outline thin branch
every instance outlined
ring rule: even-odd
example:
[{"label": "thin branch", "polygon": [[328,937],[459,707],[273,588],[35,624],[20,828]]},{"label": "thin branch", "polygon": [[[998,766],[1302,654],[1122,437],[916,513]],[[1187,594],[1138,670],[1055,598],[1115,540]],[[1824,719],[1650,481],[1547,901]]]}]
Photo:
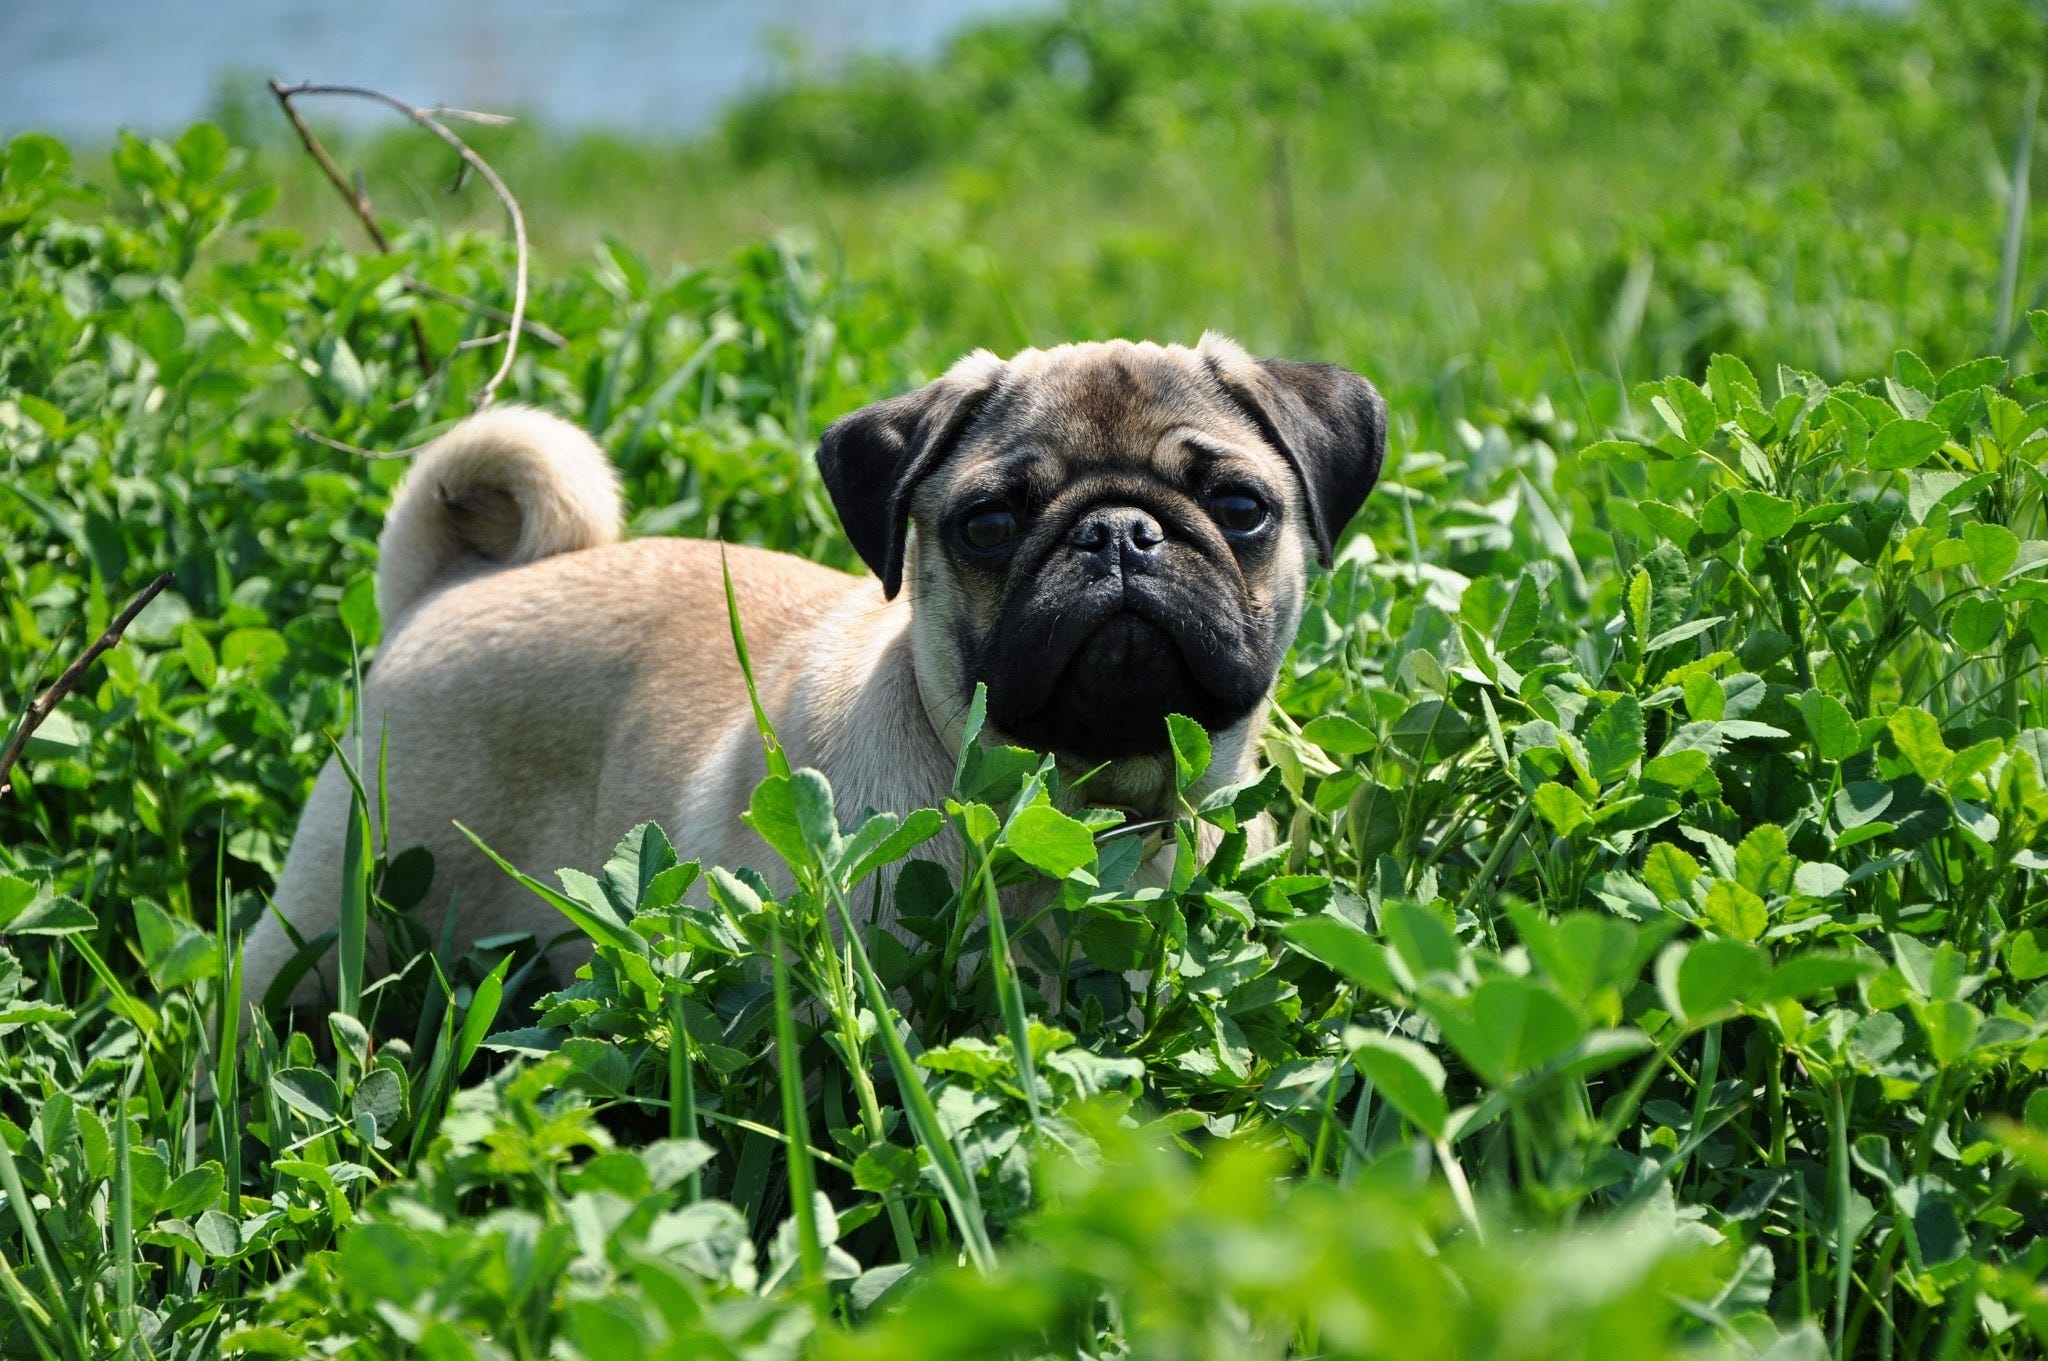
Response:
[{"label": "thin branch", "polygon": [[[409,276],[401,276],[400,286],[403,291],[446,303],[471,309],[500,322],[510,322],[510,314],[503,309],[438,287]],[[570,342],[562,333],[530,317],[523,320],[522,327],[526,334],[556,349],[567,348]]]},{"label": "thin branch", "polygon": [[165,571],[144,588],[112,622],[96,641],[58,677],[56,681],[30,704],[14,734],[0,753],[0,798],[12,790],[9,773],[20,757],[29,739],[61,702],[77,685],[94,661],[120,641],[124,632],[145,607],[174,580],[173,572]]},{"label": "thin branch", "polygon": [[427,443],[390,450],[375,450],[330,437],[294,422],[290,427],[293,433],[298,437],[334,450],[370,460],[381,460],[409,458],[427,448]]},{"label": "thin branch", "polygon": [[[516,257],[514,293],[508,321],[504,355],[499,366],[480,391],[474,405],[480,410],[489,406],[514,365],[524,324],[528,292],[529,249],[523,213],[510,189],[490,165],[442,122],[436,111],[415,106],[383,92],[360,86],[318,84],[307,82],[288,87],[273,78],[270,88],[289,111],[291,98],[302,95],[353,97],[383,104],[430,131],[458,154],[463,163],[484,179],[507,212],[513,229]],[[468,111],[440,110],[448,117],[475,117]]]},{"label": "thin branch", "polygon": [[517,121],[515,116],[464,109],[438,104],[426,112],[438,118],[451,119],[495,127],[510,126]]},{"label": "thin branch", "polygon": [[[379,253],[389,255],[394,248],[376,221],[369,197],[359,174],[352,179],[345,174],[298,113],[281,83],[273,77],[268,84],[307,152],[347,203],[365,230],[372,244]],[[420,319],[416,316],[409,320],[417,361],[423,373],[431,376],[435,370]]]}]

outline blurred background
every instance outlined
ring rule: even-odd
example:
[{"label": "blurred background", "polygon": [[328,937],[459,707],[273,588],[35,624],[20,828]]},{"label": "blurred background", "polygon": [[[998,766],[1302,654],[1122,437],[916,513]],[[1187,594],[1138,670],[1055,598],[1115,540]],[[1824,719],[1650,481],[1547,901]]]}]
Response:
[{"label": "blurred background", "polygon": [[[2026,341],[2017,319],[2045,296],[2027,186],[2045,40],[2036,0],[1945,0],[1879,5],[1771,0],[1478,0],[1285,3],[1212,0],[870,0],[409,4],[394,0],[330,7],[184,1],[65,5],[1,5],[0,132],[48,129],[85,151],[125,130],[166,135],[199,116],[216,120],[280,182],[275,224],[360,242],[341,202],[298,150],[262,83],[265,75],[376,84],[408,98],[521,114],[516,127],[475,133],[525,203],[542,263],[569,266],[616,248],[664,270],[779,236],[888,296],[914,327],[927,367],[977,344],[1002,350],[1112,332],[1186,341],[1216,326],[1260,349],[1346,360],[1403,392],[1423,420],[1671,372],[1694,373],[1725,349],[1768,372],[1783,361],[1835,378],[1876,374],[1909,347],[1936,367]],[[451,194],[448,158],[373,108],[307,103],[387,218],[499,230],[497,205],[474,183]]]},{"label": "blurred background", "polygon": [[607,128],[662,135],[699,133],[735,97],[759,88],[806,61],[829,65],[865,53],[929,59],[954,30],[981,15],[1030,8],[1028,0],[674,0],[363,0],[343,6],[258,0],[106,0],[79,6],[16,0],[0,9],[0,50],[9,54],[9,80],[0,87],[0,130],[28,127],[72,139],[107,139],[120,128],[170,133],[211,112],[217,96],[252,78],[315,79],[370,84],[422,103],[519,110],[560,128]]}]

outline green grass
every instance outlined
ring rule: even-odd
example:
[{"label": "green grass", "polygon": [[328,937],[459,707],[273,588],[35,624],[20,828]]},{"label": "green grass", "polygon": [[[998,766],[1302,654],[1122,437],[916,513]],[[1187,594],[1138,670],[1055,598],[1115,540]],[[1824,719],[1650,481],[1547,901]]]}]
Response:
[{"label": "green grass", "polygon": [[[2048,616],[2043,339],[1997,316],[2002,264],[2025,313],[2048,274],[2005,197],[2040,21],[2022,6],[1745,8],[1469,3],[1444,10],[1102,5],[981,30],[929,72],[877,66],[763,97],[696,146],[560,143],[530,129],[491,142],[544,243],[533,309],[566,343],[528,342],[506,390],[584,421],[621,463],[640,533],[709,534],[854,566],[808,456],[826,420],[931,375],[962,348],[1120,331],[1187,340],[1210,324],[1381,378],[1399,421],[1389,475],[1313,594],[1267,742],[1272,774],[1189,809],[1168,886],[1135,886],[1136,839],[1058,812],[1054,774],[1029,753],[970,746],[944,808],[870,816],[775,760],[747,815],[799,887],[777,900],[747,867],[698,867],[650,826],[601,866],[509,866],[598,945],[585,976],[555,989],[524,938],[447,951],[439,923],[410,917],[433,872],[420,852],[356,838],[342,996],[292,1029],[242,995],[234,941],[260,911],[311,776],[336,743],[361,770],[380,758],[350,723],[358,658],[375,650],[374,539],[398,464],[357,460],[294,432],[400,448],[458,415],[496,361],[483,312],[400,286],[504,305],[509,249],[424,192],[445,168],[418,140],[358,145],[400,245],[387,259],[337,243],[326,189],[247,119],[118,148],[103,171],[29,135],[0,150],[0,688],[15,714],[160,569],[175,580],[32,741],[0,818],[0,1350],[9,1355],[984,1357],[2031,1357],[2048,1344],[2048,982]],[[904,861],[896,903],[912,939],[861,932],[881,865]],[[1028,919],[992,915],[996,888],[1041,880],[1047,908]],[[971,848],[959,883],[917,855],[944,826]],[[394,980],[356,979],[371,932],[413,963]],[[1248,857],[1241,823],[1264,810],[1287,834],[1274,855]],[[1184,785],[1207,763],[1205,739],[1175,730]]]}]

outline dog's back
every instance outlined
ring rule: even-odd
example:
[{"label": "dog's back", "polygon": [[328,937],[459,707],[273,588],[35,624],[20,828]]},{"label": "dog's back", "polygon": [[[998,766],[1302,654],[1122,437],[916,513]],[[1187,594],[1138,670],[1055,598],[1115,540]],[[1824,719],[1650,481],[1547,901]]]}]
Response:
[{"label": "dog's back", "polygon": [[[563,865],[595,869],[624,830],[653,819],[710,861],[746,853],[737,816],[762,771],[758,744],[725,610],[722,574],[729,564],[742,619],[753,633],[756,669],[772,711],[793,703],[783,653],[818,653],[805,637],[866,636],[853,619],[884,607],[874,584],[776,552],[666,537],[618,543],[620,498],[610,464],[582,430],[540,412],[513,407],[472,418],[423,453],[395,494],[380,545],[379,595],[387,631],[362,695],[361,752],[343,743],[376,808],[388,799],[391,825],[374,833],[393,853],[422,844],[436,857],[435,886],[421,909],[421,924],[437,939],[451,902],[457,948],[485,934],[532,932],[544,942],[567,926],[555,911],[495,868],[453,826],[459,820],[520,868],[544,875]],[[338,922],[351,787],[338,761],[329,760],[302,815],[269,913],[250,932],[243,952],[247,995],[258,999],[299,948]],[[379,750],[388,750],[388,790],[378,791]],[[331,953],[317,974],[332,979]]]}]

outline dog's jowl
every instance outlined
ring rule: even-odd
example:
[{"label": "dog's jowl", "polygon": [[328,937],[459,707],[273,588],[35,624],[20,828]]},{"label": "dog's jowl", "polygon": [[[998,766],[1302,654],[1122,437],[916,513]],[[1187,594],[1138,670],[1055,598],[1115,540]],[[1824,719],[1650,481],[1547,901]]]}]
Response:
[{"label": "dog's jowl", "polygon": [[[1334,366],[1259,360],[1213,334],[1194,348],[1116,341],[966,358],[925,388],[846,416],[824,433],[818,463],[850,540],[875,576],[857,579],[783,554],[677,539],[619,540],[623,511],[613,468],[582,430],[531,409],[498,409],[465,421],[424,452],[397,491],[382,538],[378,588],[387,634],[363,694],[364,732],[388,744],[388,845],[426,845],[438,868],[424,914],[436,934],[452,901],[455,947],[494,933],[558,934],[560,919],[467,844],[456,822],[529,871],[595,865],[635,823],[658,821],[687,857],[774,874],[779,862],[738,818],[766,767],[728,629],[721,558],[728,564],[763,703],[793,763],[823,771],[843,808],[906,812],[944,800],[973,691],[986,684],[990,737],[1053,752],[1093,799],[1146,817],[1166,813],[1173,789],[1165,716],[1185,713],[1212,733],[1214,785],[1249,778],[1276,673],[1299,619],[1308,561],[1323,560],[1376,481],[1385,449],[1385,408],[1367,380]],[[333,927],[338,914],[350,785],[336,763],[321,773],[286,862],[275,905],[304,939]],[[245,945],[246,985],[258,997],[295,950],[280,922],[266,917]]]}]

